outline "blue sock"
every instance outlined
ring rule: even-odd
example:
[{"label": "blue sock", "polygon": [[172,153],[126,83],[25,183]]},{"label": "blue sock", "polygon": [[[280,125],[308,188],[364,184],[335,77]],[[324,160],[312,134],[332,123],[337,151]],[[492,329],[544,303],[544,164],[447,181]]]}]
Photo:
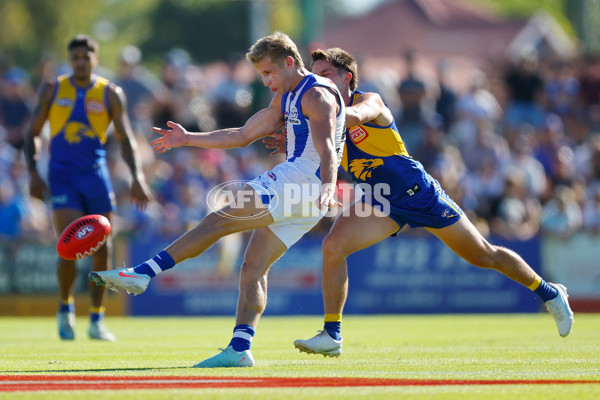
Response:
[{"label": "blue sock", "polygon": [[338,322],[325,322],[324,325],[324,329],[332,338],[336,340],[340,340],[341,338],[341,321],[336,321]]},{"label": "blue sock", "polygon": [[255,332],[252,326],[248,325],[237,325],[233,331],[233,335],[232,339],[229,344],[234,350],[239,352],[242,351],[249,350],[251,346],[252,337],[254,336]]},{"label": "blue sock", "polygon": [[543,302],[554,299],[558,296],[558,291],[553,287],[549,285],[546,281],[542,279],[539,286],[534,290],[534,294],[535,293],[541,298]]},{"label": "blue sock", "polygon": [[151,259],[133,268],[133,271],[139,274],[145,274],[153,278],[158,274],[164,271],[174,267],[175,263],[173,259],[170,254],[163,250]]},{"label": "blue sock", "polygon": [[91,323],[95,323],[103,319],[104,315],[105,308],[103,306],[99,307],[90,307],[90,321]]},{"label": "blue sock", "polygon": [[67,312],[69,313],[73,313],[75,312],[75,308],[73,298],[70,298],[66,300],[61,300],[59,303],[59,312],[63,313]]}]

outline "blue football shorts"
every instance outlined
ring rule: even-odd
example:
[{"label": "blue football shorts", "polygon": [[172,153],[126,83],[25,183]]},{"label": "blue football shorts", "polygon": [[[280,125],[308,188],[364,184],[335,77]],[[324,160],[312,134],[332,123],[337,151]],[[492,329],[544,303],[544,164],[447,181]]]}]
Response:
[{"label": "blue football shorts", "polygon": [[116,206],[115,197],[107,166],[103,164],[91,170],[72,172],[66,172],[63,170],[56,170],[50,169],[48,174],[49,188],[51,195],[51,201],[53,209],[59,209],[68,208],[78,210],[85,214],[100,214],[114,211]]},{"label": "blue football shorts", "polygon": [[375,198],[363,196],[362,201],[374,207],[384,210],[389,209],[388,216],[400,225],[400,230],[407,224],[412,228],[420,227],[439,228],[443,228],[451,225],[458,221],[464,214],[463,210],[449,197],[441,187],[438,181],[430,177],[430,184],[413,197],[401,203],[391,202],[387,205],[384,205]]}]

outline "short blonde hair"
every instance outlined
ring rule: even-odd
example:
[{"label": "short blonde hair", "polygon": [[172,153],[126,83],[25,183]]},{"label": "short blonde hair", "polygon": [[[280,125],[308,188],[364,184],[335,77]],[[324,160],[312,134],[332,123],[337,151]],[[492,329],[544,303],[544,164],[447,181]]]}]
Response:
[{"label": "short blonde hair", "polygon": [[286,57],[291,56],[295,63],[297,68],[303,68],[304,64],[296,45],[287,35],[281,32],[276,32],[260,39],[252,46],[246,56],[247,59],[253,64],[259,62],[267,57],[273,62],[282,64]]}]

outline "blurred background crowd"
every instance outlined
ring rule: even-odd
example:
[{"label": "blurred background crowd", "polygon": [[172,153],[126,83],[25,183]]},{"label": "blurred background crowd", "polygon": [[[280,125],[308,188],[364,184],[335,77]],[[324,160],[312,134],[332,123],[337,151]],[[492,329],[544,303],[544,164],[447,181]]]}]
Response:
[{"label": "blurred background crowd", "polygon": [[[379,92],[395,114],[397,125],[411,155],[423,163],[427,171],[439,180],[451,197],[460,204],[483,234],[523,241],[542,234],[566,238],[577,232],[600,233],[600,61],[581,49],[561,55],[546,41],[545,45],[528,43],[487,63],[465,63],[433,53],[420,46],[406,46],[378,64],[365,53],[356,54],[361,62],[359,89]],[[175,41],[172,48],[160,54],[160,62],[146,63],[144,46],[130,44],[120,47],[117,57],[95,72],[112,80],[125,90],[130,118],[139,146],[145,171],[155,197],[146,213],[137,212],[129,203],[129,172],[118,154],[118,147],[109,141],[109,159],[118,206],[114,231],[120,238],[152,231],[170,239],[195,225],[207,212],[206,193],[217,184],[236,179],[251,179],[282,160],[282,156],[271,156],[259,141],[244,149],[219,150],[181,148],[156,156],[148,144],[154,137],[151,126],[164,126],[171,119],[191,130],[209,130],[242,125],[251,114],[268,104],[271,95],[244,57],[244,47],[217,61],[199,61]],[[23,157],[24,136],[40,82],[70,71],[65,56],[40,56],[35,66],[6,61],[0,64],[0,241],[14,245],[20,241],[55,242],[49,204],[28,197],[29,176]],[[303,47],[306,62],[315,47],[344,45],[324,36]],[[429,1],[378,1],[380,9],[397,3],[406,8],[433,3]],[[328,229],[332,219],[328,218],[314,230]]]}]

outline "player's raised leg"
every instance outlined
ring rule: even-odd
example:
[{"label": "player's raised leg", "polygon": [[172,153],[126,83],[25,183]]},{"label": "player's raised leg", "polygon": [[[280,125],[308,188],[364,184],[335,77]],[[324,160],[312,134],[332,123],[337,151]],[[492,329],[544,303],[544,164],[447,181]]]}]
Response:
[{"label": "player's raised leg", "polygon": [[288,247],[267,227],[254,230],[247,248],[240,273],[240,284],[236,315],[236,323],[231,341],[226,348],[216,355],[198,363],[193,367],[204,368],[229,367],[254,367],[254,359],[250,349],[253,336],[259,320],[266,307],[267,301],[267,277],[270,266],[285,253]]},{"label": "player's raised leg", "polygon": [[307,340],[294,340],[294,345],[302,352],[321,354],[325,356],[338,356],[342,353],[341,320],[343,309],[347,296],[348,286],[347,257],[354,252],[368,247],[382,240],[398,231],[400,227],[396,222],[378,210],[362,202],[357,202],[344,211],[337,219],[323,242],[323,257],[322,278],[325,314],[324,327],[316,336]]},{"label": "player's raised leg", "polygon": [[505,247],[492,245],[482,236],[468,219],[464,216],[452,225],[441,229],[425,228],[446,244],[453,251],[471,264],[481,268],[489,268],[498,271],[536,293],[544,303],[556,322],[560,335],[566,337],[571,331],[574,320],[573,315],[568,303],[568,297],[565,286],[558,284],[548,283],[543,279],[515,252]]},{"label": "player's raised leg", "polygon": [[[154,257],[135,267],[106,271],[91,272],[88,278],[97,284],[102,285],[114,290],[123,289],[128,293],[139,294],[144,292],[153,277],[173,267],[178,263],[187,259],[199,256],[211,246],[220,238],[229,234],[263,227],[273,223],[273,218],[261,202],[250,202],[244,201],[229,205],[220,211],[208,214],[196,227],[186,232]],[[251,187],[247,186],[243,192],[252,194],[253,198],[259,198]],[[244,206],[235,206],[242,203]]]}]

